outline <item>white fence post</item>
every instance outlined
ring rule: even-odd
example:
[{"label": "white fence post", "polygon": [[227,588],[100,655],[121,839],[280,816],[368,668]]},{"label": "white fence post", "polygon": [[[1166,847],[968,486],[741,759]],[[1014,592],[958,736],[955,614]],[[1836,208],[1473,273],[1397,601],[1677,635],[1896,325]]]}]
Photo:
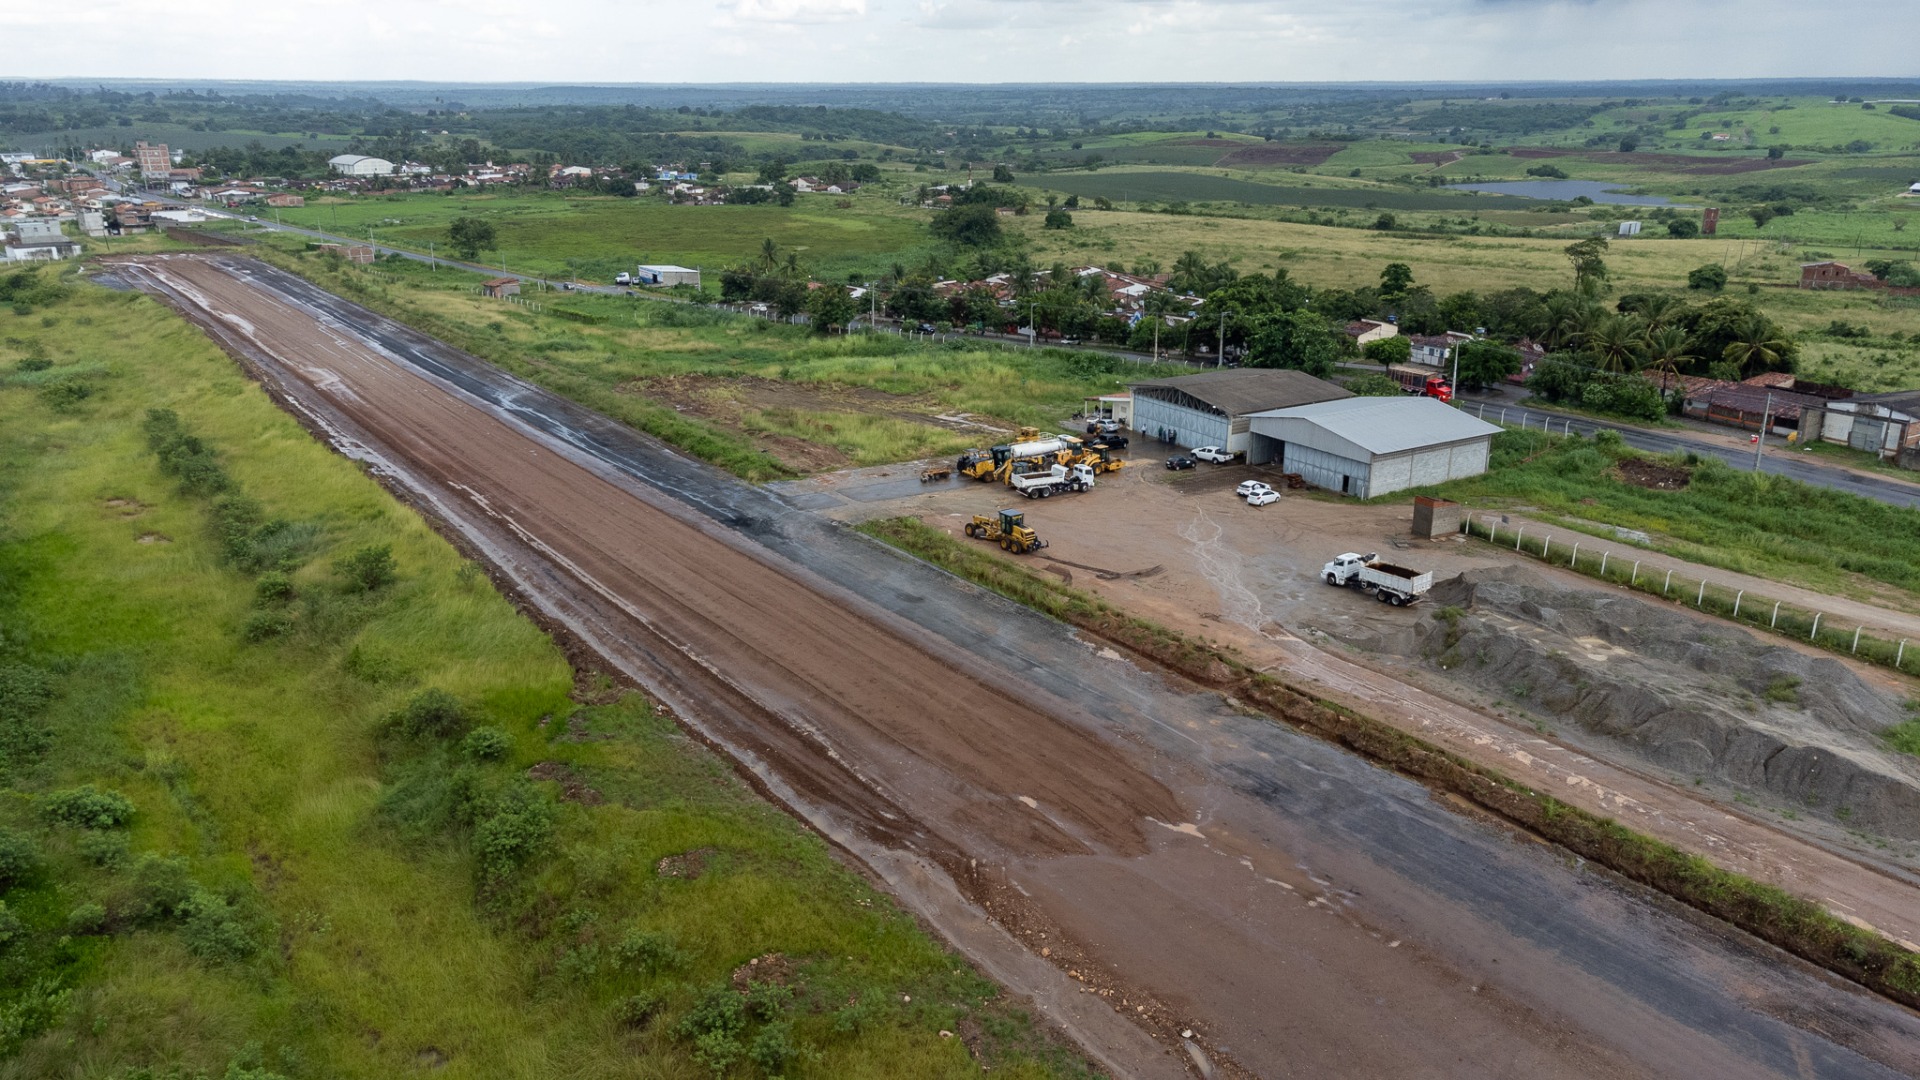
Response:
[{"label": "white fence post", "polygon": [[1601,561],[1599,569],[1599,575],[1604,578],[1606,571],[1607,561],[1610,554],[1610,550],[1604,551]]},{"label": "white fence post", "polygon": [[1577,570],[1577,558],[1580,545],[1576,540],[1572,550],[1569,567],[1573,569]]},{"label": "white fence post", "polygon": [[1902,639],[1897,650],[1895,668],[1900,668],[1904,653],[1904,649],[1906,644],[1906,640]]},{"label": "white fence post", "polygon": [[1816,613],[1810,634],[1810,641],[1817,640],[1817,635],[1821,614],[1817,612]]},{"label": "white fence post", "polygon": [[1550,550],[1551,534],[1548,534],[1543,541],[1543,550],[1542,555],[1543,561],[1548,561],[1548,557]]},{"label": "white fence post", "polygon": [[1521,544],[1521,538],[1524,533],[1524,525],[1516,531],[1516,541],[1515,550],[1519,552]]},{"label": "white fence post", "polygon": [[1640,561],[1636,560],[1633,565],[1632,572],[1630,578],[1630,586],[1637,586],[1637,577]]},{"label": "white fence post", "polygon": [[1860,638],[1863,627],[1857,626],[1853,641],[1852,646],[1850,651],[1857,654],[1858,643]]},{"label": "white fence post", "polygon": [[1777,617],[1781,602],[1777,601],[1773,609],[1769,625],[1770,629],[1777,629]]},{"label": "white fence post", "polygon": [[1663,596],[1668,595],[1670,588],[1671,578],[1674,570],[1669,569],[1663,582],[1663,587],[1662,592]]},{"label": "white fence post", "polygon": [[1704,597],[1704,591],[1707,585],[1706,581],[1702,579],[1696,603],[1696,607],[1703,607]]},{"label": "white fence post", "polygon": [[1736,620],[1739,616],[1741,602],[1744,595],[1744,590],[1740,590],[1737,594],[1735,603],[1733,607],[1732,617]]}]

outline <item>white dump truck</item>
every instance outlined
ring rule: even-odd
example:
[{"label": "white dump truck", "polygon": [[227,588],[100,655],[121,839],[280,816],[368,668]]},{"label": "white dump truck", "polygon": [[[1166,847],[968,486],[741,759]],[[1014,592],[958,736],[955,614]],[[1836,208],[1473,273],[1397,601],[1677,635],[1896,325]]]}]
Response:
[{"label": "white dump truck", "polygon": [[1376,553],[1361,554],[1350,552],[1338,556],[1323,567],[1322,575],[1327,584],[1358,589],[1394,606],[1406,606],[1418,602],[1432,587],[1432,574],[1419,572],[1380,561]]},{"label": "white dump truck", "polygon": [[1093,469],[1084,464],[1077,464],[1071,467],[1055,464],[1046,470],[1021,474],[1010,474],[1007,481],[1008,485],[1028,498],[1045,498],[1057,493],[1087,491],[1096,485]]}]

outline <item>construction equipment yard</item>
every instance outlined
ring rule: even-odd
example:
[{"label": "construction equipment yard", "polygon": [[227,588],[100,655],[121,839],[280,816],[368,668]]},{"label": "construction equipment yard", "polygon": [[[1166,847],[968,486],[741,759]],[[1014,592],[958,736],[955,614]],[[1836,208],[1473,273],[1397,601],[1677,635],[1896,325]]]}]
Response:
[{"label": "construction equipment yard", "polygon": [[[662,702],[1014,994],[1023,995],[1105,1069],[1119,1076],[1905,1076],[1920,1073],[1920,1016],[1751,938],[1194,684],[1171,677],[845,528],[848,519],[909,513],[951,530],[1010,505],[1010,489],[957,478],[923,483],[916,464],[757,489],[266,264],[222,254],[126,259],[114,270],[209,332],[321,437],[362,462],[476,557],[572,648],[580,667],[616,671]],[[1171,626],[1191,629],[1438,743],[1756,876],[1814,896],[1895,938],[1917,940],[1911,847],[1849,851],[1846,830],[1797,821],[1800,834],[1683,794],[1654,771],[1601,760],[1573,735],[1548,739],[1519,708],[1408,682],[1421,654],[1412,630],[1440,601],[1400,610],[1321,583],[1313,571],[1340,551],[1380,551],[1405,534],[1405,507],[1341,507],[1293,497],[1256,509],[1231,497],[1238,471],[1205,466],[1170,483],[1150,461],[1100,478],[1096,491],[1017,504],[1050,548],[1020,557]],[[1504,562],[1474,545],[1424,543],[1388,557],[1446,579]]]}]

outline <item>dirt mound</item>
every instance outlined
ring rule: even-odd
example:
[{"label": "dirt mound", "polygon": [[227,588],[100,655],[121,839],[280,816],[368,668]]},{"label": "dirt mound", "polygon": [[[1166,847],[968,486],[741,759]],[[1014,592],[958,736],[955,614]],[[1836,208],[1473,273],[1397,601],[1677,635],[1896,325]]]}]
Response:
[{"label": "dirt mound", "polygon": [[1314,166],[1322,164],[1344,147],[1338,144],[1231,144],[1241,148],[1228,154],[1214,164],[1221,166],[1264,166],[1287,165]]},{"label": "dirt mound", "polygon": [[1420,151],[1410,153],[1410,157],[1413,162],[1421,164],[1433,164],[1450,163],[1464,156],[1460,151]]},{"label": "dirt mound", "polygon": [[1838,660],[1811,656],[1766,641],[1736,626],[1712,627],[1673,609],[1624,595],[1554,587],[1533,576],[1477,570],[1440,584],[1432,590],[1430,616],[1416,626],[1411,652],[1437,663],[1458,678],[1624,746],[1649,762],[1687,777],[1714,777],[1871,832],[1908,839],[1920,838],[1920,764],[1883,747],[1878,734],[1906,717],[1899,702],[1866,682]]},{"label": "dirt mound", "polygon": [[1622,482],[1649,489],[1670,491],[1684,489],[1690,483],[1691,470],[1685,467],[1669,465],[1642,458],[1633,458],[1622,461],[1615,469]]}]

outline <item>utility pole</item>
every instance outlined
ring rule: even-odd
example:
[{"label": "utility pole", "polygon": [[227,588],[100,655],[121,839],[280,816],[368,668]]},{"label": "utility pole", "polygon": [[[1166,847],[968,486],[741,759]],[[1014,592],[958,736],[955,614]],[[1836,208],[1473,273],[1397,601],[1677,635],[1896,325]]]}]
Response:
[{"label": "utility pole", "polygon": [[1764,447],[1768,426],[1770,422],[1771,400],[1771,392],[1769,391],[1766,397],[1759,433],[1755,441],[1755,451],[1753,471],[1758,472],[1761,464],[1761,452]]},{"label": "utility pole", "polygon": [[1216,368],[1224,366],[1225,350],[1226,344],[1224,334],[1225,311],[1223,307],[1220,317],[1217,346],[1218,352]]},{"label": "utility pole", "polygon": [[1458,372],[1460,351],[1463,343],[1455,341],[1453,348],[1451,386],[1454,399],[1457,405],[1459,398],[1459,387]]}]

